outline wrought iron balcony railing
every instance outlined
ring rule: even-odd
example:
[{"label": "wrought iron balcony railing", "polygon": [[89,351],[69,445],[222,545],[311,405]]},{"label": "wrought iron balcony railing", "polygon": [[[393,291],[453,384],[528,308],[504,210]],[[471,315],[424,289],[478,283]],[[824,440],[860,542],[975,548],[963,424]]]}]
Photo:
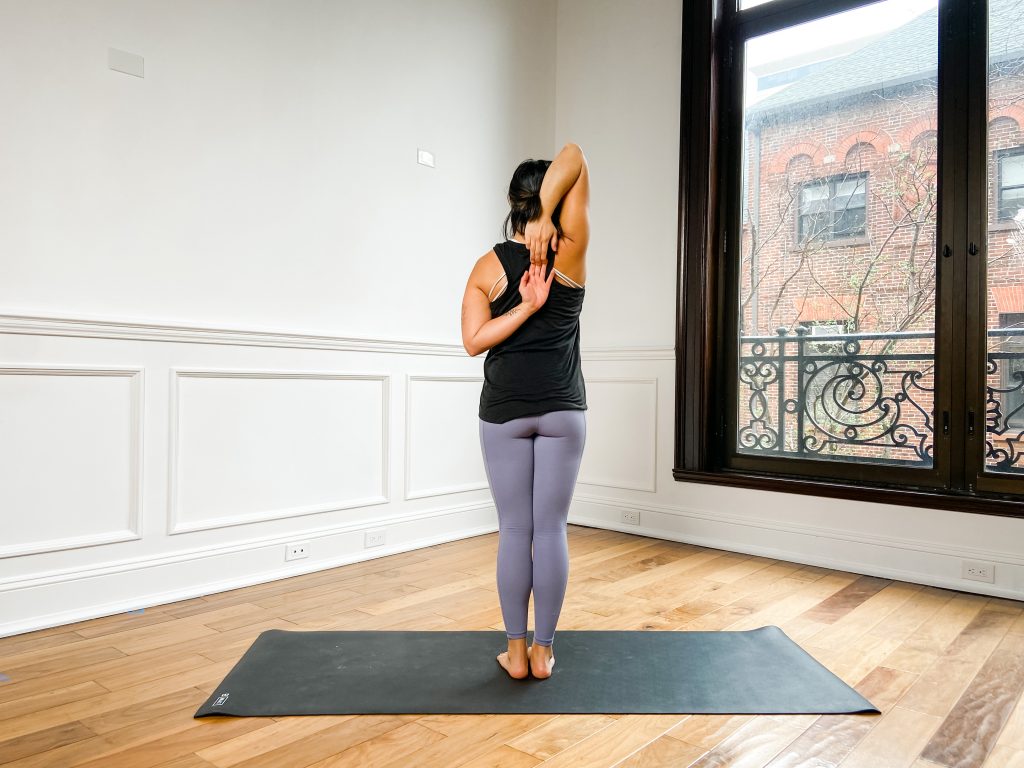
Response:
[{"label": "wrought iron balcony railing", "polygon": [[[865,333],[812,335],[802,326],[792,335],[781,327],[775,336],[741,336],[739,364],[740,408],[737,443],[740,453],[819,459],[928,466],[932,463],[936,423],[934,403],[934,335],[929,332]],[[1024,328],[990,330],[988,336],[985,427],[986,431],[986,466],[991,471],[1024,472]]]}]

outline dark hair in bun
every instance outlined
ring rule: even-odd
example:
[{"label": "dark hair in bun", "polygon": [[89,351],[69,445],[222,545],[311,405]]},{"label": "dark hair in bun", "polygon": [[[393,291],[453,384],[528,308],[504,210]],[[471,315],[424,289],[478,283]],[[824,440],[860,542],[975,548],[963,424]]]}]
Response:
[{"label": "dark hair in bun", "polygon": [[[503,233],[507,239],[516,234],[522,234],[528,221],[537,218],[541,212],[540,190],[543,179],[551,161],[528,159],[519,164],[512,177],[507,195],[510,208],[503,225]],[[559,218],[561,207],[561,200],[553,212],[552,220],[561,239],[562,233]]]}]

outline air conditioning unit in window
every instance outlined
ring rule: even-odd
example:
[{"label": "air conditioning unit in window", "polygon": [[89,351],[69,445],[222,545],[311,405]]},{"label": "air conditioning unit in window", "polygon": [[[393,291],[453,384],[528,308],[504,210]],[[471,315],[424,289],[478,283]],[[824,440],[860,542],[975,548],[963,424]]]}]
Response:
[{"label": "air conditioning unit in window", "polygon": [[824,322],[811,324],[809,329],[811,337],[825,337],[819,341],[808,341],[806,352],[811,354],[835,356],[844,354],[844,345],[842,340],[826,340],[827,337],[841,335],[847,333],[846,322]]}]

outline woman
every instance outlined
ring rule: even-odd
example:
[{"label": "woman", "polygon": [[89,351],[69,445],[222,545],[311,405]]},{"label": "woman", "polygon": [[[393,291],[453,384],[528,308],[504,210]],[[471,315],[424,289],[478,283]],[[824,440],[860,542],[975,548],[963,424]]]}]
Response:
[{"label": "woman", "polygon": [[[513,678],[549,677],[554,664],[553,638],[568,578],[567,514],[582,455],[586,433],[586,392],[580,364],[579,317],[584,297],[585,255],[589,239],[589,172],[581,147],[569,142],[552,161],[526,160],[516,168],[508,190],[509,213],[505,220],[505,240],[478,260],[468,280],[462,306],[462,330],[465,349],[473,357],[487,350],[479,410],[480,439],[487,476],[499,517],[497,585],[509,648],[496,658]],[[526,647],[528,601],[532,589],[534,597],[535,627],[533,646]]]}]

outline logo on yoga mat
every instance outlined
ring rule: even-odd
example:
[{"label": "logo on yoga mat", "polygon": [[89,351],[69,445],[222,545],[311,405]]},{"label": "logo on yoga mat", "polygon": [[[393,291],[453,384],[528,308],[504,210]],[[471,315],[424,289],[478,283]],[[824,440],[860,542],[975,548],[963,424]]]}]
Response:
[{"label": "logo on yoga mat", "polygon": [[213,706],[220,706],[224,704],[227,700],[229,696],[229,693],[224,693],[214,702]]}]

